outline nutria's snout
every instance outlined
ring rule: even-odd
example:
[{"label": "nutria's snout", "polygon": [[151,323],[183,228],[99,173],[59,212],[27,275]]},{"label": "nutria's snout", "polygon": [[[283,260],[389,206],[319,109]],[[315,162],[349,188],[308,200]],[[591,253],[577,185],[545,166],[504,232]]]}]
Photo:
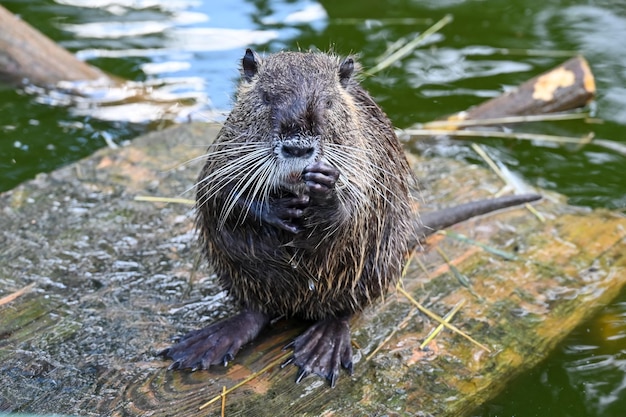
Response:
[{"label": "nutria's snout", "polygon": [[280,149],[280,153],[283,158],[297,158],[310,159],[313,155],[317,149],[313,145],[299,142],[288,141],[281,144]]},{"label": "nutria's snout", "polygon": [[319,153],[319,141],[317,138],[298,135],[281,140],[276,145],[275,152],[279,158],[292,162],[302,162],[309,163],[315,160]]},{"label": "nutria's snout", "polygon": [[295,186],[303,184],[302,174],[305,168],[316,161],[321,157],[320,144],[319,139],[315,137],[297,135],[280,140],[275,145],[274,151],[277,158],[277,172],[282,173],[283,184],[289,188]]}]

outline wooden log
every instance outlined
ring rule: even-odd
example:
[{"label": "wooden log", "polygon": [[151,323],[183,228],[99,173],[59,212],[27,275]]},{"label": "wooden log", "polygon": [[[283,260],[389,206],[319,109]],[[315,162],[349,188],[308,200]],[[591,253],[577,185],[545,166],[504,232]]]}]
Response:
[{"label": "wooden log", "polygon": [[[156,358],[154,353],[169,344],[171,336],[230,315],[233,308],[209,272],[199,267],[189,206],[135,201],[137,195],[177,196],[193,184],[200,166],[177,165],[200,155],[218,129],[211,125],[187,125],[137,138],[130,147],[97,152],[93,157],[38,178],[0,196],[0,241],[0,300],[34,283],[34,289],[0,305],[0,410],[95,416],[220,416],[220,400],[199,411],[199,406],[255,372],[265,369],[260,376],[226,396],[225,415],[276,416],[305,415],[413,415],[466,416],[479,403],[494,396],[511,378],[541,361],[568,332],[615,297],[626,281],[626,219],[620,213],[579,209],[546,199],[537,208],[548,220],[543,224],[525,210],[517,209],[470,221],[453,230],[516,256],[507,259],[455,239],[435,236],[427,245],[440,247],[471,283],[469,287],[459,284],[435,250],[415,255],[426,265],[427,274],[414,262],[403,282],[404,290],[442,316],[463,299],[466,304],[451,322],[491,349],[487,352],[445,329],[424,352],[418,346],[436,323],[416,313],[405,296],[392,290],[385,301],[352,322],[356,359],[354,376],[342,374],[335,389],[313,376],[295,385],[295,368],[275,365],[284,344],[300,331],[298,323],[277,322],[258,341],[246,347],[228,367],[193,373],[165,370],[170,363]],[[414,166],[422,180],[424,200],[447,206],[486,196],[486,188],[499,189],[498,178],[479,168],[440,158],[417,160]]]},{"label": "wooden log", "polygon": [[5,82],[20,83],[26,82],[41,86],[53,86],[62,81],[90,81],[111,82],[108,76],[101,71],[79,60],[72,54],[55,43],[28,24],[12,14],[0,4],[0,80]]},{"label": "wooden log", "polygon": [[[442,128],[441,122],[435,122],[438,129],[456,130],[457,126],[453,123],[465,120],[476,120],[527,115],[535,115],[572,110],[587,105],[595,96],[596,91],[594,77],[586,60],[581,56],[577,56],[556,67],[523,83],[518,87],[498,97],[491,99],[468,110],[454,114],[444,119],[452,123]],[[429,124],[425,124],[424,128],[430,128]]]}]

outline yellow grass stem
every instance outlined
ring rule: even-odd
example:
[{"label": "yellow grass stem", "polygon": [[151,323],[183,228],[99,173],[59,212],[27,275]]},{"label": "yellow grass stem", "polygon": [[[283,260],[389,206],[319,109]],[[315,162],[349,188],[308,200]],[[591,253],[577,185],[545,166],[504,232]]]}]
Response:
[{"label": "yellow grass stem", "polygon": [[7,304],[13,301],[31,290],[35,285],[35,283],[32,283],[2,298],[0,298],[0,306]]},{"label": "yellow grass stem", "polygon": [[266,372],[283,362],[290,356],[294,353],[291,352],[287,352],[269,363],[269,364],[257,372],[254,373],[232,387],[224,391],[210,400],[198,407],[200,411],[201,410],[216,402],[225,396],[225,395],[230,393]]},{"label": "yellow grass stem", "polygon": [[492,170],[505,184],[509,186],[513,189],[515,189],[514,185],[510,183],[509,179],[506,177],[502,171],[493,160],[486,152],[482,146],[472,142],[471,146],[474,151],[483,159]]},{"label": "yellow grass stem", "polygon": [[425,308],[406,291],[397,285],[396,290],[401,293],[423,313],[432,319],[443,325],[447,328],[460,335],[472,343],[484,350],[490,353],[491,351],[488,347],[478,342],[452,324],[445,322],[442,318]]},{"label": "yellow grass stem", "polygon": [[[420,346],[421,351],[443,330],[444,326],[443,324],[439,324],[435,329],[428,334],[426,338]],[[451,323],[450,322],[454,316],[461,308],[465,304],[465,300],[463,299],[442,319],[447,323]]]},{"label": "yellow grass stem", "polygon": [[226,386],[223,386],[223,388],[221,396],[222,400],[221,407],[221,417],[225,417],[225,413],[226,395]]},{"label": "yellow grass stem", "polygon": [[446,15],[432,26],[420,34],[401,48],[400,48],[382,60],[374,67],[367,71],[367,75],[373,75],[405,57],[424,41],[426,38],[440,30],[454,19],[450,15]]},{"label": "yellow grass stem", "polygon": [[195,200],[182,198],[161,197],[157,196],[135,196],[134,200],[137,201],[155,202],[160,203],[170,203],[190,205],[195,205]]}]

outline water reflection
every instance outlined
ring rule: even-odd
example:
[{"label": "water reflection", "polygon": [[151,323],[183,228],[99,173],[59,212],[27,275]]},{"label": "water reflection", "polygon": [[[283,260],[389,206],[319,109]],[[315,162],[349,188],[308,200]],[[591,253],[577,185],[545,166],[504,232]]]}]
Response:
[{"label": "water reflection", "polygon": [[[431,50],[420,50],[415,52],[407,62],[405,67],[410,76],[410,83],[413,88],[418,88],[425,84],[437,85],[445,87],[449,84],[461,80],[467,80],[478,77],[483,78],[503,74],[530,71],[531,65],[522,62],[503,59],[472,59],[468,50],[460,49],[438,48]],[[501,94],[500,90],[494,90],[492,94],[494,96]]]}]

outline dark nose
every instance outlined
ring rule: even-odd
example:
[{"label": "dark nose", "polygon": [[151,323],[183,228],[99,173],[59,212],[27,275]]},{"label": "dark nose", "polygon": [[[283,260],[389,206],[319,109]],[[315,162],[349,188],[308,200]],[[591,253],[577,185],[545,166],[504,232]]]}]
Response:
[{"label": "dark nose", "polygon": [[281,151],[282,155],[286,158],[307,158],[313,155],[314,151],[314,147],[308,145],[296,144],[282,144]]}]

